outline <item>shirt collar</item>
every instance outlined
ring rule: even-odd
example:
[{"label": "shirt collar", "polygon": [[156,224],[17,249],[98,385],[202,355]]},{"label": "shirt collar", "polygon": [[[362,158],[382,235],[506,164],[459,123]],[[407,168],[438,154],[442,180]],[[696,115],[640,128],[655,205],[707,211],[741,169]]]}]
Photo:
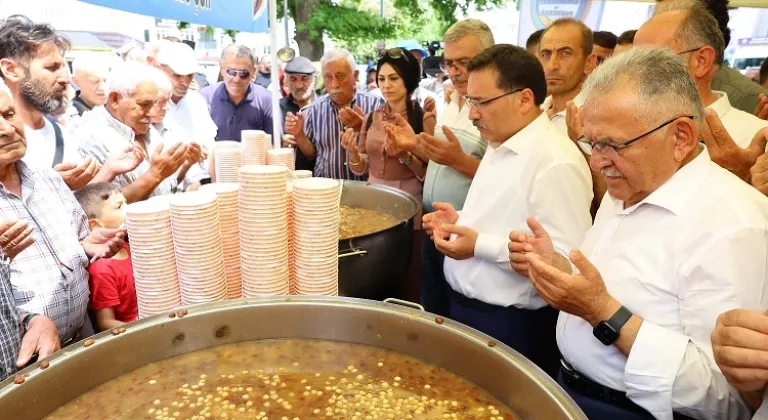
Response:
[{"label": "shirt collar", "polygon": [[546,130],[553,125],[547,116],[543,111],[538,117],[503,143],[498,149],[507,149],[518,155],[523,154],[529,147],[542,140],[541,138]]},{"label": "shirt collar", "polygon": [[100,107],[93,110],[99,113],[106,123],[106,124],[122,137],[126,138],[131,143],[133,143],[135,138],[135,133],[132,128],[124,124],[115,118],[108,112],[104,106],[100,106]]},{"label": "shirt collar", "polygon": [[690,201],[691,196],[697,188],[709,175],[711,159],[705,146],[700,154],[690,162],[681,168],[667,181],[659,187],[643,200],[635,206],[623,210],[623,201],[611,198],[614,202],[614,214],[630,214],[641,206],[647,204],[666,209],[678,216]]},{"label": "shirt collar", "polygon": [[[584,105],[586,97],[582,89],[573,99],[574,104],[580,108]],[[541,111],[546,111],[550,109],[553,105],[553,97],[551,96],[547,96],[541,106]],[[565,109],[553,115],[560,115],[564,116],[566,112]]]},{"label": "shirt collar", "polygon": [[707,107],[707,108],[711,109],[716,112],[716,113],[721,120],[729,113],[732,108],[726,92],[717,91],[713,91],[713,94],[717,97],[716,101]]}]

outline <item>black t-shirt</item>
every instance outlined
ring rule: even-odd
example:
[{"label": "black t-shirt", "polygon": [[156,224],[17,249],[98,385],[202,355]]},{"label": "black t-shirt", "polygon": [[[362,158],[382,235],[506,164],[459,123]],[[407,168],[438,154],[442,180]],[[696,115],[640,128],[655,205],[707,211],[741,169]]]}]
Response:
[{"label": "black t-shirt", "polygon": [[80,96],[80,92],[78,90],[76,97],[72,100],[72,104],[77,111],[78,115],[82,116],[85,112],[90,111],[92,108],[86,104]]},{"label": "black t-shirt", "polygon": [[[292,99],[292,95],[281,98],[279,103],[282,114],[283,124],[283,133],[285,133],[285,117],[288,112],[295,114],[299,114],[300,108]],[[295,147],[295,170],[307,170],[314,171],[315,162],[307,158],[298,147]]]}]

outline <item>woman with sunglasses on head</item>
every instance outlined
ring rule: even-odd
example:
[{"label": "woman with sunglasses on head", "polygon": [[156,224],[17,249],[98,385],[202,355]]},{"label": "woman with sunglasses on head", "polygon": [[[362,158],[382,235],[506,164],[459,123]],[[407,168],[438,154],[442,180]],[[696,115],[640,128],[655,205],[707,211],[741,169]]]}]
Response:
[{"label": "woman with sunglasses on head", "polygon": [[416,134],[423,132],[433,134],[436,123],[433,100],[428,102],[426,111],[415,101],[410,98],[418,87],[420,79],[419,65],[411,55],[399,48],[382,51],[379,56],[377,66],[377,83],[386,102],[366,117],[357,142],[354,131],[349,129],[341,133],[341,143],[348,153],[348,166],[353,173],[360,175],[368,174],[369,182],[398,188],[415,196],[420,201],[422,197],[423,180],[426,173],[426,163],[420,160],[408,150],[406,145],[399,144],[384,130],[387,124],[394,124],[400,119],[406,120]]},{"label": "woman with sunglasses on head", "polygon": [[[341,133],[342,146],[347,150],[347,165],[352,172],[359,175],[368,174],[368,181],[374,184],[381,184],[400,189],[414,196],[420,204],[422,200],[423,181],[426,174],[426,164],[410,152],[416,146],[396,142],[395,136],[389,136],[387,128],[395,124],[399,126],[409,125],[416,134],[423,132],[434,134],[436,121],[434,100],[428,99],[424,109],[412,98],[414,91],[418,88],[421,74],[419,64],[411,54],[399,48],[382,51],[378,58],[376,81],[386,102],[366,117],[357,142],[354,131],[349,129]],[[412,300],[418,298],[420,263],[419,255],[424,235],[420,223],[421,214],[417,214],[412,246],[412,256],[405,275],[396,287],[399,296]]]}]

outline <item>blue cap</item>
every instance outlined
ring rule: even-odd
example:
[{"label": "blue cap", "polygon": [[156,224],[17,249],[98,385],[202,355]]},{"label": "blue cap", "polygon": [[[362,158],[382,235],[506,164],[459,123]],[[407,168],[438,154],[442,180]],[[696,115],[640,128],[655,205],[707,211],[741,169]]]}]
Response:
[{"label": "blue cap", "polygon": [[395,47],[404,49],[409,51],[413,51],[415,50],[420,52],[424,58],[428,57],[429,55],[428,51],[418,42],[414,40],[402,40],[397,43]]}]

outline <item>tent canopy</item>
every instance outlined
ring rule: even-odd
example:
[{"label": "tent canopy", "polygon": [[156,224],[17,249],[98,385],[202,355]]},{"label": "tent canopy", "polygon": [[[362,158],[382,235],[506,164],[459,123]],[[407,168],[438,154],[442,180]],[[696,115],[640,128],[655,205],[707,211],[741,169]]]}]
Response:
[{"label": "tent canopy", "polygon": [[[729,5],[731,7],[740,7],[763,8],[768,8],[768,1],[764,0],[730,0]],[[609,0],[612,1],[627,1],[655,3],[657,0]]]}]

